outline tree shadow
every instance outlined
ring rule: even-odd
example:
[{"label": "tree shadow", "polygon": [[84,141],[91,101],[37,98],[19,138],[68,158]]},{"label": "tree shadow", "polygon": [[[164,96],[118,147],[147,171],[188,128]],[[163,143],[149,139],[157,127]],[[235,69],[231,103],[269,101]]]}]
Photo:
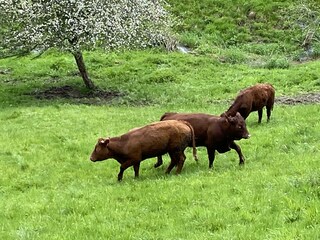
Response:
[{"label": "tree shadow", "polygon": [[125,94],[118,91],[105,90],[101,89],[88,90],[84,91],[70,85],[66,85],[62,86],[57,86],[59,87],[54,86],[47,89],[41,90],[36,90],[25,94],[30,95],[37,99],[42,100],[46,100],[65,99],[74,101],[78,103],[91,104],[98,104],[111,102],[113,100],[124,96]]}]

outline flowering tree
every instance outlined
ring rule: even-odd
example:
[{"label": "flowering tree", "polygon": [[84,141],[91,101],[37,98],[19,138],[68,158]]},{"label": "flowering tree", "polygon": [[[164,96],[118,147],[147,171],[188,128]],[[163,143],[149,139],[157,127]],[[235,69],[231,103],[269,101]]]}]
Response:
[{"label": "flowering tree", "polygon": [[72,53],[76,61],[79,70],[87,88],[94,90],[95,86],[88,75],[82,54],[82,50],[92,50],[99,47],[108,50],[112,50],[122,48],[133,48],[153,46],[167,43],[170,39],[170,30],[172,23],[172,19],[166,10],[167,4],[164,0],[31,0],[0,0],[0,48],[1,56],[14,56],[23,54],[27,54],[35,50],[42,53],[50,48],[57,48]]}]

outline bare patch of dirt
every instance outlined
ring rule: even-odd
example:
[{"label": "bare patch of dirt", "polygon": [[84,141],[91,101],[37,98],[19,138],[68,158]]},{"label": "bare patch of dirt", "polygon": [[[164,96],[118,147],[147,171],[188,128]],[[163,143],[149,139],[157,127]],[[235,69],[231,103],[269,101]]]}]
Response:
[{"label": "bare patch of dirt", "polygon": [[35,91],[29,94],[32,95],[38,99],[67,99],[76,100],[77,102],[81,102],[90,104],[95,104],[103,102],[108,102],[116,98],[123,96],[124,94],[120,92],[116,91],[109,91],[98,89],[91,91],[81,91],[78,89],[74,87],[67,85],[66,86],[56,87],[52,87],[46,90],[40,91]]},{"label": "bare patch of dirt", "polygon": [[293,96],[284,96],[276,97],[275,102],[278,104],[290,105],[305,104],[313,104],[320,103],[320,93],[318,92],[314,92],[316,93],[310,93]]},{"label": "bare patch of dirt", "polygon": [[[77,102],[89,104],[98,104],[107,103],[117,98],[123,97],[126,94],[116,91],[108,91],[99,89],[92,91],[81,91],[74,87],[67,85],[66,86],[56,87],[52,87],[46,90],[40,91],[35,91],[29,94],[33,96],[38,99],[67,99],[74,100]],[[293,96],[280,96],[275,98],[275,103],[280,104],[286,105],[309,104],[316,104],[320,103],[320,92],[310,93],[297,95]],[[227,104],[231,104],[233,100],[213,100],[209,103],[218,103],[227,102]],[[146,103],[134,103],[137,105],[146,105]],[[147,103],[150,104],[150,102]]]},{"label": "bare patch of dirt", "polygon": [[[291,96],[280,96],[275,98],[275,102],[276,104],[289,105],[308,104],[320,104],[320,92],[315,92],[313,93],[302,94]],[[228,100],[212,100],[208,101],[208,103],[212,103],[223,104],[231,105],[233,103],[234,99],[230,99]]]}]

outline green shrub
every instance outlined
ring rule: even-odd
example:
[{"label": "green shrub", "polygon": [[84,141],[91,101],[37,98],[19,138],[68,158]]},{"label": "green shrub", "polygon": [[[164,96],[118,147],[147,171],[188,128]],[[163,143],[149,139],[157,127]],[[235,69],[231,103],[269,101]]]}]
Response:
[{"label": "green shrub", "polygon": [[163,69],[159,69],[153,72],[146,78],[146,82],[149,83],[158,83],[156,84],[168,83],[179,82],[179,80],[177,76],[176,77],[177,73],[173,72],[171,69],[165,68],[161,68]]},{"label": "green shrub", "polygon": [[320,42],[317,42],[313,44],[312,51],[312,57],[313,59],[317,59],[320,58]]},{"label": "green shrub", "polygon": [[277,69],[275,68],[281,69],[285,69],[289,68],[290,64],[287,58],[281,57],[270,57],[272,58],[268,61],[267,62],[264,67],[268,69]]},{"label": "green shrub", "polygon": [[285,47],[277,43],[252,43],[248,44],[245,44],[240,47],[243,51],[250,53],[252,53],[265,56],[267,55],[268,56],[278,54],[284,53],[283,52],[285,48]]},{"label": "green shrub", "polygon": [[236,48],[229,48],[231,49],[226,49],[219,58],[221,62],[233,64],[237,64],[244,63],[246,62],[247,58],[246,54],[242,51]]},{"label": "green shrub", "polygon": [[183,34],[180,37],[180,43],[190,48],[194,48],[200,44],[198,43],[202,40],[201,39],[197,34],[188,32]]}]

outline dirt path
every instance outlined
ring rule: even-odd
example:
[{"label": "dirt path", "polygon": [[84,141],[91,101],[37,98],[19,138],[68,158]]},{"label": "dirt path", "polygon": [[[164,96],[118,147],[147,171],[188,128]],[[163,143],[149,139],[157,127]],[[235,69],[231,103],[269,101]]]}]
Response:
[{"label": "dirt path", "polygon": [[284,96],[276,97],[275,102],[278,104],[290,105],[305,104],[311,104],[320,103],[320,93],[318,92],[314,92],[316,93],[311,93],[298,95],[294,96]]},{"label": "dirt path", "polygon": [[[94,104],[98,100],[99,103],[111,101],[114,98],[124,96],[119,92],[106,91],[98,90],[93,92],[85,93],[78,90],[70,86],[64,86],[62,87],[53,87],[44,91],[33,92],[32,95],[40,99],[52,99],[61,98],[78,100],[85,99],[90,103]],[[316,92],[314,93],[310,93],[293,96],[282,96],[276,97],[275,102],[277,104],[289,105],[306,104],[311,104],[320,103],[320,92]],[[231,102],[233,100],[212,100],[211,103]]]}]

